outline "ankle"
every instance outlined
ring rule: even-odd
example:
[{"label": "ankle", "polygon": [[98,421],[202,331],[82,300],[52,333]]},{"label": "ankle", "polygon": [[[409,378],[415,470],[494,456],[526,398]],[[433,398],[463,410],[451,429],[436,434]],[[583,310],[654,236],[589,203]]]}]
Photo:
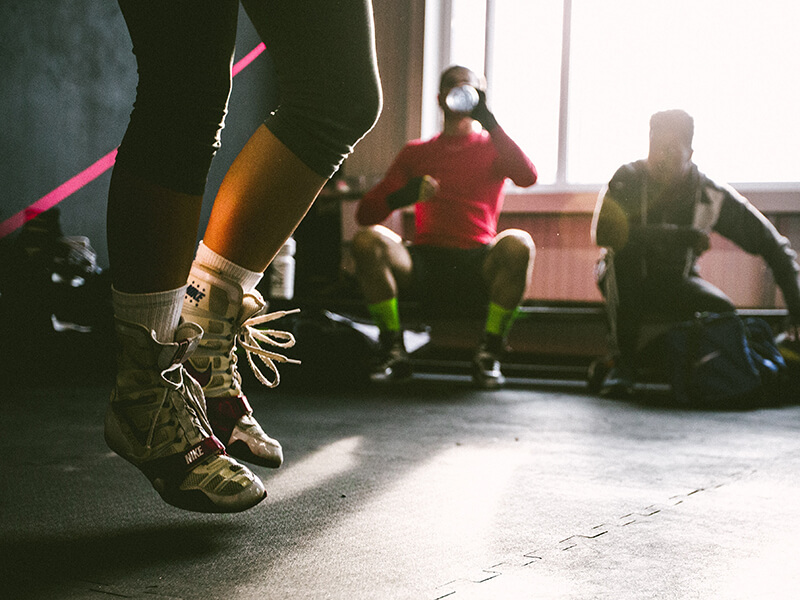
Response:
[{"label": "ankle", "polygon": [[208,270],[217,274],[226,281],[237,285],[242,288],[244,294],[251,292],[258,284],[263,277],[263,273],[251,271],[229,260],[223,256],[213,251],[201,241],[199,245],[194,263],[203,269]]},{"label": "ankle", "polygon": [[112,300],[114,313],[117,318],[123,321],[140,325],[156,334],[156,339],[162,342],[173,342],[175,332],[178,326],[183,305],[184,287],[154,293],[132,294],[119,291],[112,286]]},{"label": "ankle", "polygon": [[401,348],[405,351],[404,338],[402,330],[381,330],[379,336],[379,341],[380,347],[384,349]]},{"label": "ankle", "polygon": [[498,334],[488,332],[484,332],[480,346],[493,354],[498,355],[502,354],[505,349],[505,338]]}]

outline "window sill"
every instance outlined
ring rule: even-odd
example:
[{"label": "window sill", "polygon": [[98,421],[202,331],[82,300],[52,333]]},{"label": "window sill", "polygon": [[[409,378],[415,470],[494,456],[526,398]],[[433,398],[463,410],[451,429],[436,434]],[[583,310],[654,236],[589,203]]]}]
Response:
[{"label": "window sill", "polygon": [[[572,186],[536,185],[527,189],[521,189],[511,186],[507,188],[503,212],[523,214],[532,213],[591,214],[594,210],[598,195],[603,186],[597,185]],[[743,195],[761,211],[770,214],[800,214],[800,183],[773,184],[742,183],[731,186]]]}]

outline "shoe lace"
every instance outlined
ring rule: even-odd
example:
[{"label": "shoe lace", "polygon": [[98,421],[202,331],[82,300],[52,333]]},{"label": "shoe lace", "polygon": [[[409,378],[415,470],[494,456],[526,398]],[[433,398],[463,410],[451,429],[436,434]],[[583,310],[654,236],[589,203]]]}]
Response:
[{"label": "shoe lace", "polygon": [[[201,387],[191,377],[187,377],[181,363],[174,363],[161,372],[162,379],[179,394],[189,415],[193,425],[202,431],[211,432],[212,428],[207,418],[203,392]],[[167,404],[170,394],[164,394],[162,401],[153,416],[145,445],[148,449],[152,447],[152,443],[160,414]]]},{"label": "shoe lace", "polygon": [[[241,347],[245,351],[248,362],[257,380],[264,385],[270,388],[276,387],[280,382],[280,375],[276,363],[301,364],[301,361],[289,358],[286,356],[262,347],[261,343],[280,348],[292,348],[296,342],[294,335],[287,331],[272,329],[262,329],[255,327],[265,323],[282,318],[290,314],[299,313],[299,309],[284,311],[279,311],[263,314],[257,314],[242,323],[236,337]],[[253,354],[273,373],[273,379],[268,378],[261,370],[254,360]],[[233,368],[235,372],[235,354]]]}]

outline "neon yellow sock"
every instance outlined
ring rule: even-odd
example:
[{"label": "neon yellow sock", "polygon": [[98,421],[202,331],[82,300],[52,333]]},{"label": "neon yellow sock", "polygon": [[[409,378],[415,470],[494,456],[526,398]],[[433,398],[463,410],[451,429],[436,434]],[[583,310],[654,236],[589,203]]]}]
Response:
[{"label": "neon yellow sock", "polygon": [[519,311],[518,307],[511,309],[504,308],[493,302],[489,303],[485,327],[485,332],[503,337],[507,335]]},{"label": "neon yellow sock", "polygon": [[381,331],[400,331],[400,322],[398,301],[396,297],[383,301],[368,305],[368,309],[375,323]]}]

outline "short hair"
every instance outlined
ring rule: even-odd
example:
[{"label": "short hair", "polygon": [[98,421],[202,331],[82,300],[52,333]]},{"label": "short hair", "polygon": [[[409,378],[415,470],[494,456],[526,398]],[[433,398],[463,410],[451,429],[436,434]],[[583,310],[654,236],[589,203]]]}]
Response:
[{"label": "short hair", "polygon": [[456,64],[448,67],[443,71],[440,77],[439,92],[442,93],[447,88],[452,87],[452,83],[453,74],[458,71],[465,71],[471,74],[475,78],[478,83],[478,87],[484,88],[485,86],[483,78],[467,67]]},{"label": "short hair", "polygon": [[650,119],[650,129],[651,135],[656,132],[661,131],[677,131],[691,149],[693,140],[694,128],[694,122],[693,117],[683,110],[679,109],[672,109],[654,113]]}]

